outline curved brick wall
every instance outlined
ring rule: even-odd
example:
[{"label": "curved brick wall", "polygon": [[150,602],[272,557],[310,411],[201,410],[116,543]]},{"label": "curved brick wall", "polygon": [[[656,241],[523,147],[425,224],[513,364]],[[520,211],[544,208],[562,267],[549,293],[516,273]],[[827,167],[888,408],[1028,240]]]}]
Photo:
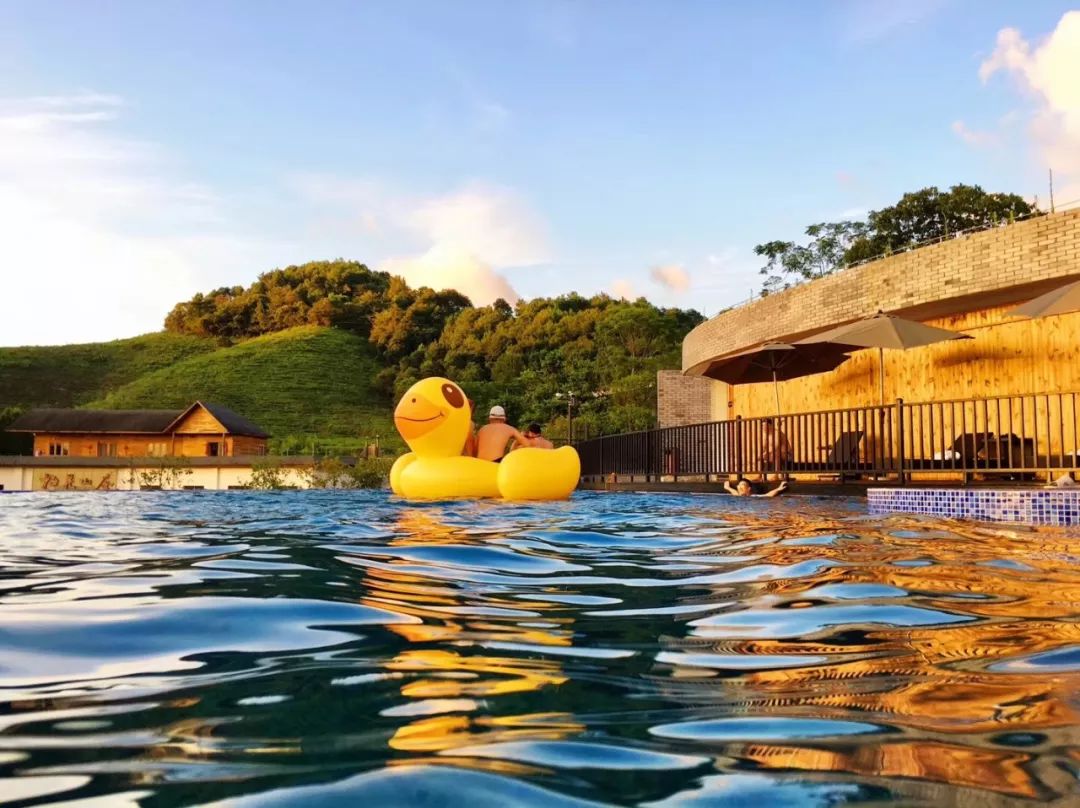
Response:
[{"label": "curved brick wall", "polygon": [[1056,285],[1068,276],[1080,276],[1080,208],[966,236],[866,264],[781,292],[717,316],[692,330],[683,341],[683,370],[705,361],[758,345],[769,340],[789,341],[884,310],[921,321],[1026,300]]}]

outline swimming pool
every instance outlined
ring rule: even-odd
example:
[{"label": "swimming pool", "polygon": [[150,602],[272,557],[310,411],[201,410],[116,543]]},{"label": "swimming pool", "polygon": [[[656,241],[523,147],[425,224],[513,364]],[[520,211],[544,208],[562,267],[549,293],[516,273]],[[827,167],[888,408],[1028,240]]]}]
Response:
[{"label": "swimming pool", "polygon": [[381,492],[314,492],[15,495],[0,498],[0,797],[36,804],[111,795],[102,805],[305,804],[545,805],[837,804],[895,800],[906,805],[1053,800],[1076,794],[1080,755],[1080,541],[1076,533],[867,515],[862,502],[794,497],[773,501],[681,494],[578,493],[570,502],[518,505],[490,502],[404,504]]}]

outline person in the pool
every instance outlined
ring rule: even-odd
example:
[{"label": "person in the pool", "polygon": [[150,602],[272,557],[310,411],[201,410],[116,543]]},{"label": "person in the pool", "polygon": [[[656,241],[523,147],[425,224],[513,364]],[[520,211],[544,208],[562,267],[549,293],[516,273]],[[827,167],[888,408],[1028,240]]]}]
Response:
[{"label": "person in the pool", "polygon": [[548,449],[554,449],[554,445],[548,440],[542,436],[542,427],[537,423],[532,423],[525,429],[524,436],[528,442],[526,445],[533,448]]},{"label": "person in the pool", "polygon": [[512,448],[529,445],[528,441],[522,433],[507,423],[505,409],[497,404],[490,409],[488,423],[479,429],[476,438],[476,455],[479,459],[492,461],[497,463],[501,461],[508,451],[508,447],[512,442]]},{"label": "person in the pool", "polygon": [[477,452],[477,431],[474,420],[476,403],[472,399],[468,399],[470,411],[470,416],[468,432],[461,454],[464,456],[475,457]]},{"label": "person in the pool", "polygon": [[724,485],[725,490],[730,494],[735,496],[744,497],[773,498],[787,490],[788,484],[785,480],[774,488],[763,493],[756,493],[753,485],[747,478],[740,478],[733,487],[729,481],[725,480]]}]

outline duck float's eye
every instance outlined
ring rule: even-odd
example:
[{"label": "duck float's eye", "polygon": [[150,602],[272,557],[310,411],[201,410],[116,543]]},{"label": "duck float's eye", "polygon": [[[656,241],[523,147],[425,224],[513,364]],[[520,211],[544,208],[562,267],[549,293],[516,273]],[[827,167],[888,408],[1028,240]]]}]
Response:
[{"label": "duck float's eye", "polygon": [[465,402],[465,398],[463,392],[453,384],[444,384],[441,389],[445,399],[453,408],[461,408]]}]

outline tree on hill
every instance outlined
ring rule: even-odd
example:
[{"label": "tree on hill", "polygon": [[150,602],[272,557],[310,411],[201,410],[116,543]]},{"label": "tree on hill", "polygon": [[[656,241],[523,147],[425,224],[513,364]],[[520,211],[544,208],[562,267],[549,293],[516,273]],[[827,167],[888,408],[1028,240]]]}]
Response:
[{"label": "tree on hill", "polygon": [[561,424],[558,418],[566,409],[555,393],[575,392],[582,397],[577,417],[592,433],[652,427],[655,417],[655,371],[679,365],[682,337],[702,319],[698,312],[658,308],[643,300],[628,302],[601,295],[588,298],[575,294],[521,301],[514,308],[501,299],[479,308],[455,290],[412,289],[402,278],[372,271],[355,261],[311,262],[265,273],[251,286],[218,289],[176,305],[166,319],[166,330],[235,341],[303,325],[333,326],[366,339],[382,366],[371,381],[386,408],[418,379],[432,375],[445,375],[461,383],[482,412],[495,403],[505,406],[515,420]]},{"label": "tree on hill", "polygon": [[754,246],[754,253],[769,259],[759,273],[767,277],[762,290],[763,294],[783,289],[795,284],[828,275],[846,264],[846,255],[855,243],[865,238],[866,224],[846,221],[837,223],[820,223],[809,226],[804,233],[811,239],[805,246],[788,241],[773,241]]},{"label": "tree on hill", "polygon": [[455,315],[471,307],[470,299],[453,290],[435,291],[426,287],[414,291],[408,288],[401,279],[395,278],[393,282],[401,285],[405,291],[392,297],[388,305],[375,313],[371,320],[370,331],[370,340],[389,360],[397,360],[438,339],[448,321]]},{"label": "tree on hill", "polygon": [[933,186],[907,193],[895,204],[869,213],[865,221],[849,221],[811,225],[805,232],[810,239],[805,245],[787,241],[773,241],[755,246],[755,253],[768,261],[759,273],[766,277],[762,290],[763,295],[829,274],[851,264],[875,259],[922,244],[965,232],[990,228],[1035,215],[1041,215],[1041,211],[1016,194],[987,192],[979,186],[959,184],[944,192]]},{"label": "tree on hill", "polygon": [[264,273],[249,287],[219,288],[207,294],[198,293],[190,300],[177,304],[166,317],[165,328],[171,332],[230,339],[241,339],[303,325],[333,325],[366,336],[376,313],[383,308],[385,299],[391,292],[391,277],[388,273],[373,271],[358,262],[338,260],[313,262]]},{"label": "tree on hill", "polygon": [[32,436],[20,433],[8,433],[3,430],[24,412],[21,407],[2,407],[0,411],[0,455],[28,454],[31,450],[33,441]]}]

